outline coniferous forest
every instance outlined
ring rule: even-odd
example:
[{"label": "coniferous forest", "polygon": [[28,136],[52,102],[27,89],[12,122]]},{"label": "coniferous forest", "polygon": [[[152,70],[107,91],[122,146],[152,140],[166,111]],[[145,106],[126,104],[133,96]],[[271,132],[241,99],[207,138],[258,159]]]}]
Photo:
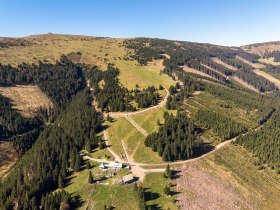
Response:
[{"label": "coniferous forest", "polygon": [[247,131],[248,129],[243,125],[242,124],[235,121],[230,118],[219,113],[214,112],[210,110],[199,110],[196,115],[195,118],[196,122],[201,125],[205,128],[207,129],[209,128],[213,129],[214,132],[224,140],[227,140],[232,138]]},{"label": "coniferous forest", "polygon": [[70,168],[79,172],[82,162],[79,152],[85,145],[88,141],[92,147],[97,146],[97,140],[96,133],[98,133],[101,125],[97,116],[97,112],[92,108],[91,103],[92,100],[88,89],[85,89],[76,95],[66,109],[60,114],[52,125],[46,127],[32,147],[3,182],[1,187],[0,202],[1,208],[6,209],[12,209],[15,201],[20,209],[38,209],[38,206],[42,206],[43,209],[56,209],[65,198],[70,199],[70,206],[78,205],[78,201],[63,192],[50,196],[50,192],[58,188],[58,179],[65,183],[65,179],[68,173]]},{"label": "coniferous forest", "polygon": [[259,160],[257,162],[258,165],[262,166],[266,164],[277,171],[280,175],[280,144],[279,140],[280,136],[280,125],[279,123],[280,111],[278,108],[272,115],[271,117],[265,125],[259,129],[253,132],[249,132],[247,135],[241,136],[237,139],[237,143],[244,146],[248,150],[253,153],[256,154]]},{"label": "coniferous forest", "polygon": [[145,145],[152,148],[152,150],[157,152],[161,156],[164,161],[171,161],[191,158],[193,155],[193,148],[195,144],[195,130],[194,125],[191,119],[190,119],[183,113],[178,112],[178,113],[175,117],[171,115],[166,112],[164,116],[164,125],[161,125],[158,132],[154,132],[147,137],[145,141]]},{"label": "coniferous forest", "polygon": [[41,120],[36,118],[26,118],[22,116],[16,111],[13,109],[9,99],[6,98],[0,95],[0,108],[1,106],[0,113],[1,118],[0,127],[0,140],[8,138],[14,135],[19,135],[37,128],[41,126],[42,124]]}]

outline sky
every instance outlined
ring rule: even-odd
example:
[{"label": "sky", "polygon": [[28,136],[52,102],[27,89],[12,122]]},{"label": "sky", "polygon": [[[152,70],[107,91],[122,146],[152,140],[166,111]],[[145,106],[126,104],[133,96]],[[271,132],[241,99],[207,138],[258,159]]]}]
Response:
[{"label": "sky", "polygon": [[19,37],[37,34],[44,34],[48,32],[62,34],[73,34],[112,37],[120,38],[135,37],[148,37],[207,43],[230,46],[238,46],[255,43],[280,40],[280,0],[136,0],[40,0],[0,0],[0,37]]}]

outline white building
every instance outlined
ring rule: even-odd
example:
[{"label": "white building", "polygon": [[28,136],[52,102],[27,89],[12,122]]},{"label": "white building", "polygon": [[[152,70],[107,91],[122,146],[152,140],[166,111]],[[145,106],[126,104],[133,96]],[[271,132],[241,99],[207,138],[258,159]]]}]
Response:
[{"label": "white building", "polygon": [[121,169],[123,165],[121,164],[123,163],[116,162],[110,163],[106,163],[102,162],[99,167],[99,168],[104,169],[108,168],[117,169]]}]

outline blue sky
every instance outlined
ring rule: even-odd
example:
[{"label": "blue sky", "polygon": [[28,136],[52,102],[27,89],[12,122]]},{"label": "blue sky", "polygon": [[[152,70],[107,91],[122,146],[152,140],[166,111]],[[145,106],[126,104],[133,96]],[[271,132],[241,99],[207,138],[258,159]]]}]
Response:
[{"label": "blue sky", "polygon": [[46,33],[79,34],[96,36],[119,37],[153,37],[187,41],[202,42],[224,45],[232,45],[237,46],[245,44],[268,41],[275,41],[280,40],[280,1],[276,0],[137,0],[75,0],[4,0],[0,0],[0,36],[11,36],[16,37]]}]

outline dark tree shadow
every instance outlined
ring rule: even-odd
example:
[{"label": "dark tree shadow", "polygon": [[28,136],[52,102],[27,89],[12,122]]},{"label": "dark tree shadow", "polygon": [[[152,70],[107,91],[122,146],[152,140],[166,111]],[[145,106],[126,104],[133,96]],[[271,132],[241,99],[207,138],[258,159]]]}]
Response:
[{"label": "dark tree shadow", "polygon": [[215,147],[209,143],[202,143],[198,146],[200,147],[194,147],[193,150],[193,157],[191,158],[196,158],[201,156],[212,151]]},{"label": "dark tree shadow", "polygon": [[170,196],[174,196],[180,194],[180,192],[176,191],[171,191],[170,194]]},{"label": "dark tree shadow", "polygon": [[81,207],[85,202],[86,201],[83,201],[81,197],[79,196],[81,195],[75,195],[71,194],[71,197],[74,198],[75,202],[75,203],[72,204],[71,209],[77,209]]},{"label": "dark tree shadow", "polygon": [[158,204],[155,204],[147,206],[147,210],[163,210]]},{"label": "dark tree shadow", "polygon": [[176,179],[182,176],[181,174],[180,176],[180,172],[182,171],[176,170],[171,170],[171,176],[172,174],[171,179]]}]

